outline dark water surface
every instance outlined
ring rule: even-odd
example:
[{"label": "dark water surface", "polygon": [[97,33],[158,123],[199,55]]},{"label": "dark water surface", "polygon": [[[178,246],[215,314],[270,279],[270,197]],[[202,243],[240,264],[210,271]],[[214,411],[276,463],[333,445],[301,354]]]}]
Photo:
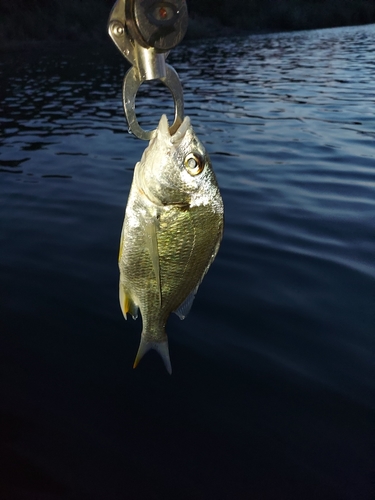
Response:
[{"label": "dark water surface", "polygon": [[[121,103],[121,86],[126,67],[114,46],[47,49],[1,54],[0,225],[0,329],[0,499],[311,499],[373,499],[374,472],[375,192],[375,26],[221,39],[179,46],[169,58],[183,80],[187,113],[211,156],[227,210],[224,240],[217,258],[201,286],[189,317],[183,322],[173,316],[168,324],[173,375],[169,377],[156,353],[149,353],[136,370],[131,369],[141,330],[141,320],[124,322],[118,303],[118,243],[133,167],[147,144],[128,134]],[[171,113],[171,101],[163,88],[150,85],[140,92],[137,109],[143,124],[155,125],[163,112]]]}]

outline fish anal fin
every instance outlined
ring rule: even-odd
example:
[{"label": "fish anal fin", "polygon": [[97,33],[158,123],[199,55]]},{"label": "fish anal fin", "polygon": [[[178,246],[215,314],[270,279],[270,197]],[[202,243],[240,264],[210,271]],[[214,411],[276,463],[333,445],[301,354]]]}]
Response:
[{"label": "fish anal fin", "polygon": [[199,286],[199,284],[187,297],[174,312],[181,320],[185,319],[185,318],[189,313],[193,303],[196,294]]},{"label": "fish anal fin", "polygon": [[171,364],[169,354],[168,341],[166,340],[160,342],[152,341],[148,341],[142,334],[139,348],[132,368],[136,368],[143,357],[149,350],[156,350],[161,357],[164,363],[165,367],[169,374],[173,373],[172,372]]},{"label": "fish anal fin", "polygon": [[138,307],[133,301],[129,295],[125,293],[124,287],[120,281],[119,288],[119,300],[121,309],[123,313],[125,319],[127,319],[127,314],[130,313],[134,320],[135,319],[136,319],[138,315]]}]

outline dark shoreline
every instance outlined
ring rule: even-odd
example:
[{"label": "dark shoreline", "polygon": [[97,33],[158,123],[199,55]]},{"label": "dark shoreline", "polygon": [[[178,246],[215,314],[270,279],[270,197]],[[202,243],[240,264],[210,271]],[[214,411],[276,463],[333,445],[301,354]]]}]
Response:
[{"label": "dark shoreline", "polygon": [[[63,47],[65,48],[88,45],[97,45],[98,47],[113,46],[109,35],[107,39],[103,37],[97,38],[93,37],[90,41],[86,38],[73,40],[62,39],[56,40],[12,40],[4,42],[0,45],[0,52],[40,49],[49,50],[54,50]],[[190,33],[188,32],[181,43],[191,42],[197,40],[201,40],[228,37],[247,36],[252,35],[273,33],[282,31],[276,30],[240,30],[233,28],[222,27],[222,29],[218,29],[216,28],[205,32],[205,36],[198,35],[194,32]]]},{"label": "dark shoreline", "polygon": [[[371,24],[375,23],[375,3],[371,8],[365,0],[360,0],[359,4],[367,5],[367,12],[361,11],[353,5],[352,10],[338,9],[333,3],[329,13],[321,11],[324,3],[312,10],[310,4],[300,5],[299,10],[285,2],[278,2],[279,7],[272,10],[266,14],[262,11],[258,12],[257,16],[244,15],[241,19],[233,20],[229,19],[224,22],[217,17],[210,17],[194,12],[190,13],[188,30],[183,41],[273,33],[322,29],[328,29],[338,27]],[[83,18],[76,20],[73,27],[71,18],[65,19],[60,29],[54,30],[53,20],[44,11],[44,24],[34,12],[28,12],[30,18],[36,26],[40,22],[44,29],[24,29],[16,30],[13,25],[15,21],[11,17],[3,16],[0,7],[0,52],[44,47],[49,48],[57,47],[62,44],[66,46],[87,43],[103,46],[109,39],[107,32],[107,20],[109,16],[110,9],[105,9],[101,13],[100,22],[96,14],[93,24],[85,25]],[[18,38],[12,36],[17,31]],[[62,20],[65,13],[60,14]]]}]

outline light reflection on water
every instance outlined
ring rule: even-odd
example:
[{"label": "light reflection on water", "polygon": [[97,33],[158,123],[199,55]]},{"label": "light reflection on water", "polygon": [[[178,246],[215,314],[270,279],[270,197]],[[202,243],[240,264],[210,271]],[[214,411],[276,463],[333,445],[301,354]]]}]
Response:
[{"label": "light reflection on water", "polygon": [[[250,440],[249,420],[265,419],[266,433],[277,433],[287,440],[296,459],[326,473],[333,497],[353,498],[352,492],[369,499],[366,469],[358,460],[357,450],[366,443],[368,428],[351,432],[337,416],[330,417],[316,407],[332,398],[337,406],[356,405],[347,422],[374,407],[373,349],[375,289],[375,201],[374,26],[330,30],[251,36],[245,38],[213,40],[180,46],[168,57],[183,81],[186,112],[211,156],[225,202],[227,224],[220,253],[202,285],[189,318],[182,323],[174,317],[169,324],[172,364],[177,373],[195,364],[197,359],[216,370],[225,395],[234,398],[229,409],[220,395],[206,399],[194,381],[186,382],[181,404],[199,428],[199,419],[185,409],[198,398],[204,415],[217,410],[213,426],[234,439],[231,421]],[[162,400],[164,379],[156,359],[144,359],[139,376],[124,370],[131,365],[140,331],[140,322],[124,324],[117,302],[117,245],[133,167],[146,145],[128,134],[121,104],[121,86],[126,67],[114,50],[81,48],[72,52],[47,51],[5,54],[0,67],[2,84],[1,99],[0,179],[2,222],[0,237],[4,332],[11,332],[15,317],[25,317],[25,325],[17,330],[17,342],[38,356],[64,366],[68,358],[79,380],[81,361],[62,347],[71,344],[77,349],[88,350],[88,340],[104,350],[113,345],[112,358],[118,362],[117,377],[143,390],[151,370],[156,372],[156,391]],[[136,104],[141,123],[155,125],[162,112],[171,112],[170,96],[160,87],[153,85],[141,91]],[[290,423],[281,423],[269,415],[256,417],[246,394],[256,379],[262,388],[270,378],[279,395],[270,395],[270,408],[277,408]],[[333,450],[317,462],[312,424]],[[316,402],[310,422],[306,402],[296,388]],[[327,489],[323,477],[310,472],[310,480]],[[339,481],[348,468],[353,472],[344,489]],[[85,368],[94,378],[99,376],[88,360]],[[354,457],[339,465],[336,457],[345,454]],[[210,378],[201,366],[198,379],[206,378],[207,388]],[[100,362],[100,350],[92,347],[91,355]],[[265,400],[255,395],[255,405],[262,409]],[[275,465],[270,457],[265,463],[272,470]],[[168,402],[161,419],[168,419]],[[289,400],[292,385],[297,399]],[[293,427],[301,436],[289,436]],[[12,341],[5,334],[4,347]]]}]

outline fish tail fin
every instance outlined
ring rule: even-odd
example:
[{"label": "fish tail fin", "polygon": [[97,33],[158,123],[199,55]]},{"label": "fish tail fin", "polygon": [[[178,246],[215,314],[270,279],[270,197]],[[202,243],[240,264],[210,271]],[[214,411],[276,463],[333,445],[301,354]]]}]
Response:
[{"label": "fish tail fin", "polygon": [[140,361],[147,352],[152,349],[157,351],[161,357],[164,363],[165,367],[169,374],[172,374],[172,369],[169,355],[168,340],[163,340],[159,342],[155,341],[151,341],[147,340],[145,336],[142,334],[140,343],[139,348],[133,365],[133,369],[137,367]]}]

